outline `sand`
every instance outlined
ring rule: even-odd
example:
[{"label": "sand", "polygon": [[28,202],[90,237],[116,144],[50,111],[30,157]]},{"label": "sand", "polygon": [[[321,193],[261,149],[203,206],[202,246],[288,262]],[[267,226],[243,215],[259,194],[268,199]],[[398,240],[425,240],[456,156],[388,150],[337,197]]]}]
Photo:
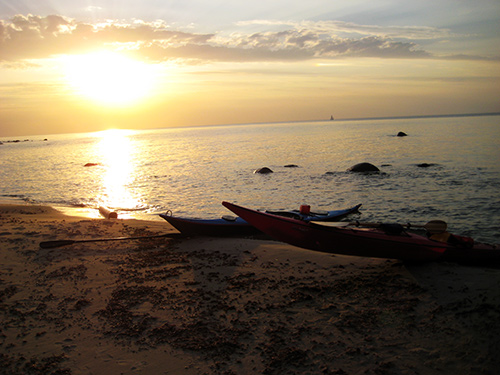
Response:
[{"label": "sand", "polygon": [[406,265],[398,261],[340,256],[312,252],[269,240],[203,237],[79,243],[54,249],[40,249],[39,242],[60,239],[91,239],[176,233],[167,223],[116,219],[90,219],[66,216],[49,207],[25,205],[0,205],[0,315],[1,374],[495,374],[500,366],[500,269],[442,264]]}]

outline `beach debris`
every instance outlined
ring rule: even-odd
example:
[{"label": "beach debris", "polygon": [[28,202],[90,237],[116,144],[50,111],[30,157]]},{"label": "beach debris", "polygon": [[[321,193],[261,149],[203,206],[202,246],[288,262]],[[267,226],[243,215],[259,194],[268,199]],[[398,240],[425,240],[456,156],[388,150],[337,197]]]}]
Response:
[{"label": "beach debris", "polygon": [[400,137],[404,137],[408,135],[404,132],[400,131],[401,132],[398,132],[397,136]]},{"label": "beach debris", "polygon": [[288,164],[283,167],[287,168],[298,168],[299,166],[295,164]]},{"label": "beach debris", "polygon": [[101,165],[98,163],[94,163],[88,162],[90,163],[87,163],[83,166],[86,167],[91,167]]},{"label": "beach debris", "polygon": [[114,211],[104,206],[100,206],[99,208],[99,212],[104,218],[109,219],[116,219],[118,218],[118,214]]}]

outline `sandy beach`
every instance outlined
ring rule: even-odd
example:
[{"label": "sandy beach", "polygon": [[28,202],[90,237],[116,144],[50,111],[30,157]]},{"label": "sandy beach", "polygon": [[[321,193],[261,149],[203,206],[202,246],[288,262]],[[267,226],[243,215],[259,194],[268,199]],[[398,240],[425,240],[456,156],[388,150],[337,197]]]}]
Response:
[{"label": "sandy beach", "polygon": [[232,238],[160,238],[145,240],[77,243],[59,248],[43,249],[38,246],[41,241],[69,239],[75,240],[154,235],[177,232],[166,223],[115,219],[91,219],[67,216],[50,207],[26,205],[0,205],[0,315],[1,374],[495,374],[500,366],[500,269],[459,266],[455,264],[408,265],[397,261],[316,253],[268,240]]}]

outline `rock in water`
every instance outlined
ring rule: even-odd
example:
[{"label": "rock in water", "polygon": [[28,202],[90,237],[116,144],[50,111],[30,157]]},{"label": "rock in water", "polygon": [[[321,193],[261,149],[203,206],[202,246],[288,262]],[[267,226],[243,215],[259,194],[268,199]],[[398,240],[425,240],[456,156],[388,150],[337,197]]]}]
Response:
[{"label": "rock in water", "polygon": [[254,173],[262,174],[266,174],[273,173],[273,172],[270,168],[266,167],[261,167],[263,168],[260,168],[254,171]]},{"label": "rock in water", "polygon": [[380,171],[378,167],[377,167],[372,164],[365,162],[354,165],[347,170],[351,172],[378,172]]},{"label": "rock in water", "polygon": [[433,163],[419,163],[421,164],[417,164],[417,167],[424,168],[426,168],[437,165]]}]

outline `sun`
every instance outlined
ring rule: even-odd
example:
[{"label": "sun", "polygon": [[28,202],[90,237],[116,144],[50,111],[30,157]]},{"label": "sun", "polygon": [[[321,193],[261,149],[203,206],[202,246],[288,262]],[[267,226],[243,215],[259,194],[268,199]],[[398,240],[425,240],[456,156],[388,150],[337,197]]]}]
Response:
[{"label": "sun", "polygon": [[134,60],[115,52],[103,51],[82,55],[66,56],[65,61],[66,79],[77,93],[102,105],[121,106],[134,104],[148,96],[151,92],[154,82],[154,72],[152,67],[145,63]]}]

